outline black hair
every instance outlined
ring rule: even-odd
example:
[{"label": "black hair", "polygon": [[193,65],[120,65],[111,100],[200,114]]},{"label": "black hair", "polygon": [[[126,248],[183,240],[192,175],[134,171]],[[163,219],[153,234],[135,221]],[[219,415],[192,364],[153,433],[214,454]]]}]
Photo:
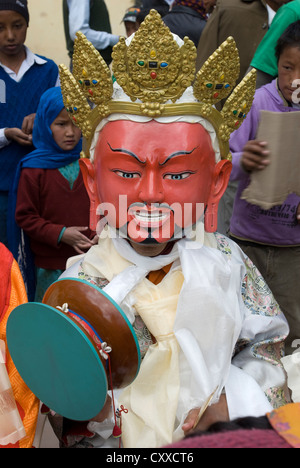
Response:
[{"label": "black hair", "polygon": [[224,422],[218,422],[213,424],[208,428],[207,433],[215,433],[236,430],[245,429],[243,430],[252,429],[273,429],[267,417],[263,416],[261,417],[244,417],[236,419],[232,421]]},{"label": "black hair", "polygon": [[239,430],[246,430],[253,429],[268,430],[273,429],[267,417],[263,416],[261,417],[244,417],[236,419],[232,421],[224,422],[217,422],[213,424],[205,431],[196,431],[192,433],[187,436],[192,438],[194,437],[212,434],[216,434],[224,432]]},{"label": "black hair", "polygon": [[144,21],[145,17],[150,13],[151,9],[155,9],[162,17],[166,15],[169,11],[170,8],[168,2],[167,4],[165,0],[143,0],[141,3],[141,10],[139,14],[137,16],[137,22],[140,24]]},{"label": "black hair", "polygon": [[276,45],[275,52],[276,57],[278,61],[285,48],[290,47],[298,47],[300,50],[300,20],[290,24],[278,40]]}]

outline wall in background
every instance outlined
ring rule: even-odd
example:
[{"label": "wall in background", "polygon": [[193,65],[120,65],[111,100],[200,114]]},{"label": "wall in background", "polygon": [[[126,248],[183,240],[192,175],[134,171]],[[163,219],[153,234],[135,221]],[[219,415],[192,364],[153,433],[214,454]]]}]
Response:
[{"label": "wall in background", "polygon": [[[30,23],[28,31],[26,45],[34,52],[52,59],[58,64],[63,63],[69,65],[69,60],[66,49],[63,25],[62,4],[62,0],[28,0],[30,15]],[[122,21],[123,16],[126,9],[134,4],[134,0],[105,0],[109,10],[112,29],[113,33],[119,35],[125,35],[125,30]]]}]

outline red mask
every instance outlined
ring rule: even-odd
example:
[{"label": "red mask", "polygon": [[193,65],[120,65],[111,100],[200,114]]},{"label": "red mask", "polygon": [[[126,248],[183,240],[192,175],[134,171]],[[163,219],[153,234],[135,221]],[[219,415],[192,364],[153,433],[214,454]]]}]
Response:
[{"label": "red mask", "polygon": [[211,206],[216,215],[217,205],[227,185],[232,164],[225,160],[216,165],[214,152],[209,134],[201,125],[179,122],[164,124],[153,121],[146,123],[139,123],[128,121],[116,121],[107,123],[100,133],[95,150],[94,167],[89,160],[83,160],[82,166],[85,183],[94,207],[99,203],[109,225],[121,231],[122,235],[135,242],[162,243],[183,236],[183,230],[195,224],[203,214],[205,207]]}]

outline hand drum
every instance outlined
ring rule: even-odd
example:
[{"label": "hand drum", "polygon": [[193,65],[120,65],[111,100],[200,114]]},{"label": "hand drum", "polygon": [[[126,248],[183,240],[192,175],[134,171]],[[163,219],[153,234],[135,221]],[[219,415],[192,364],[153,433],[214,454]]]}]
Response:
[{"label": "hand drum", "polygon": [[87,421],[96,416],[104,406],[108,389],[120,389],[132,383],[138,373],[140,365],[140,355],[138,342],[133,328],[122,310],[110,297],[97,287],[83,280],[66,278],[57,281],[47,290],[42,303],[27,303],[16,308],[10,315],[7,325],[7,343],[10,354],[19,373],[29,388],[44,404],[57,413],[72,420]]}]

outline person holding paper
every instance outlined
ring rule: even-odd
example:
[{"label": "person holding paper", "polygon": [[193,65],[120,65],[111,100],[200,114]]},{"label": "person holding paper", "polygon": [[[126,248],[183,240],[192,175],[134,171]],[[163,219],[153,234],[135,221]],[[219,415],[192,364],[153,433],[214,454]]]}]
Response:
[{"label": "person holding paper", "polygon": [[[239,184],[235,200],[230,227],[231,237],[237,242],[256,265],[261,272],[286,316],[290,327],[290,334],[286,343],[286,352],[290,354],[297,349],[297,341],[300,337],[300,292],[299,288],[300,278],[300,197],[292,192],[282,205],[265,210],[242,199],[241,195],[250,182],[250,176],[253,171],[262,171],[270,162],[268,158],[268,142],[255,140],[260,120],[260,111],[265,110],[275,112],[294,112],[300,110],[299,105],[295,101],[297,91],[293,84],[300,76],[300,20],[289,26],[277,42],[276,52],[278,61],[278,78],[256,91],[252,108],[242,126],[231,136],[230,147],[233,158],[233,169],[230,180],[238,180]],[[287,159],[288,153],[281,156]]]}]

